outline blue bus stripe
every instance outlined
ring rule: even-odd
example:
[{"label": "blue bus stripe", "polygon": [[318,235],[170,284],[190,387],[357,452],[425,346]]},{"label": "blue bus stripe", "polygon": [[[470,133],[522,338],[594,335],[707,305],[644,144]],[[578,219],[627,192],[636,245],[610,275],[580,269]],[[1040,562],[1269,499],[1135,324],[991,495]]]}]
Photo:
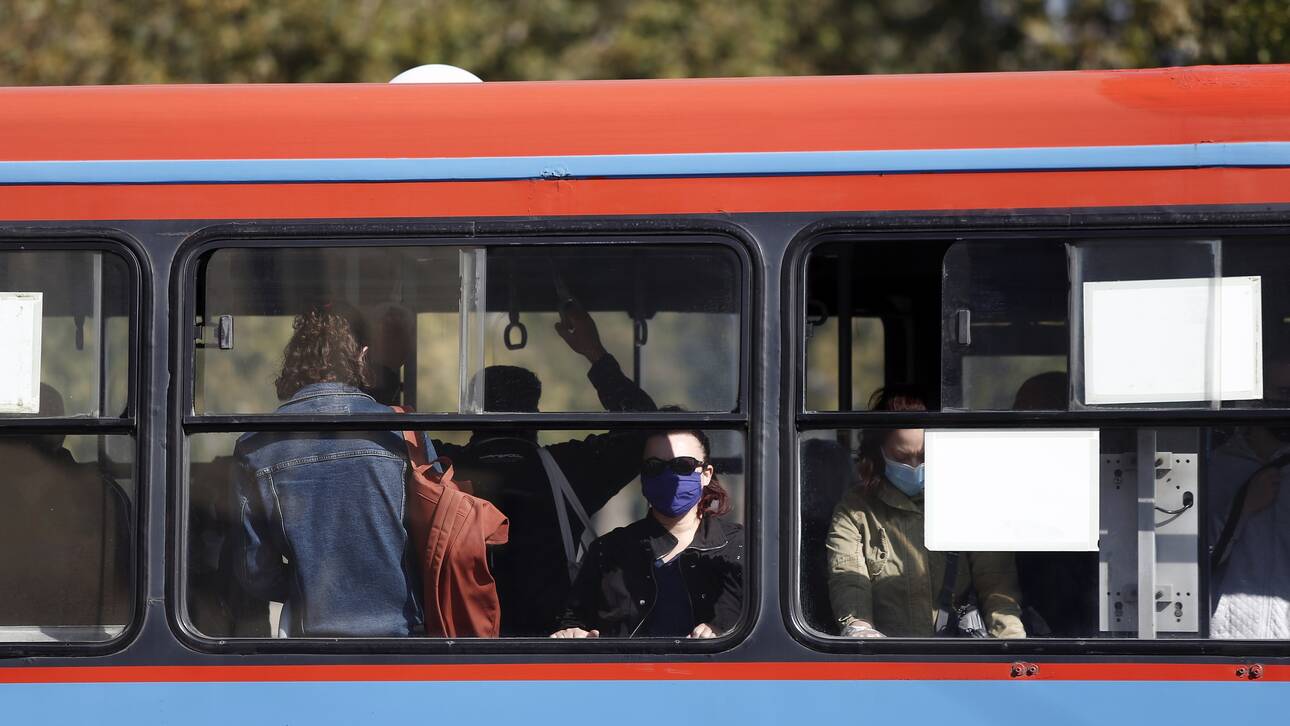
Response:
[{"label": "blue bus stripe", "polygon": [[650,178],[888,174],[926,173],[1290,167],[1290,142],[1241,142],[1167,145],[779,152],[436,158],[376,158],[17,161],[0,161],[0,185],[371,182],[497,181],[537,179]]},{"label": "blue bus stripe", "polygon": [[737,724],[952,724],[956,726],[993,726],[1000,723],[1040,721],[1048,726],[1160,723],[1175,726],[1281,722],[1289,689],[1285,683],[1091,682],[833,681],[653,682],[508,682],[370,683],[334,683],[72,684],[0,685],[0,720],[15,724],[100,724],[104,726],[145,726],[182,723],[186,726],[252,726],[260,724],[350,725],[367,723],[529,726],[657,726],[661,723]]}]

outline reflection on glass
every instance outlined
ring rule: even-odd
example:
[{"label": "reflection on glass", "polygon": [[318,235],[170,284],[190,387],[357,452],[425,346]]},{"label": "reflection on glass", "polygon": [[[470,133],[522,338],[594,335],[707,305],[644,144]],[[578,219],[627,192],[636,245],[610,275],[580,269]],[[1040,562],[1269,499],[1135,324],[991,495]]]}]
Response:
[{"label": "reflection on glass", "polygon": [[[132,587],[134,486],[132,459],[112,460],[102,453],[110,449],[131,452],[129,437],[64,436],[58,433],[38,436],[0,438],[0,499],[0,642],[101,641],[117,636],[129,621],[132,610]],[[90,451],[87,457],[72,451]]]}]

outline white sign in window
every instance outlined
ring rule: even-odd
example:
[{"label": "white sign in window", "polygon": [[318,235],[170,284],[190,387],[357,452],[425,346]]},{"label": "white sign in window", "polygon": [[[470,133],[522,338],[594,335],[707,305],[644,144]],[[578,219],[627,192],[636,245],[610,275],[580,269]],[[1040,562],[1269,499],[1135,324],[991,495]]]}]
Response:
[{"label": "white sign in window", "polygon": [[1095,551],[1098,547],[1099,517],[1099,430],[1004,430],[927,430],[925,448],[925,544],[932,551]]},{"label": "white sign in window", "polygon": [[1212,278],[1087,282],[1083,283],[1084,385],[1086,404],[1155,403],[1262,399],[1261,277]]},{"label": "white sign in window", "polygon": [[0,292],[0,356],[0,413],[39,413],[42,310],[43,293]]}]

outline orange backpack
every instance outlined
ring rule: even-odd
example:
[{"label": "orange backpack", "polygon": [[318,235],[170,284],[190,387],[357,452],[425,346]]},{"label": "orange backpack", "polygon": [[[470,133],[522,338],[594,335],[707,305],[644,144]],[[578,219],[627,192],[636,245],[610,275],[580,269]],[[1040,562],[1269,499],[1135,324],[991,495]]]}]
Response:
[{"label": "orange backpack", "polygon": [[[426,637],[498,637],[500,630],[501,609],[495,581],[488,567],[487,546],[508,542],[509,520],[492,503],[468,493],[469,482],[454,482],[452,464],[447,456],[428,462],[422,437],[416,432],[406,430],[403,434],[412,466],[407,489],[409,534],[422,576]],[[434,468],[438,462],[443,469],[442,474]]]}]

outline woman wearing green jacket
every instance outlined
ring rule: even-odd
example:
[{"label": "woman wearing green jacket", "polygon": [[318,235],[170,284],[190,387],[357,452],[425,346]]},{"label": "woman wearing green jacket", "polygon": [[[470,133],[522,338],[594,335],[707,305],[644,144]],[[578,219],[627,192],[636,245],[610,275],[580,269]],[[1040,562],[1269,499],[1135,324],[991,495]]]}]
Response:
[{"label": "woman wearing green jacket", "polygon": [[[946,553],[928,551],[924,544],[923,481],[923,429],[869,429],[862,436],[857,470],[858,480],[835,508],[827,540],[830,602],[843,636],[853,637],[934,637],[938,598],[945,585]],[[953,578],[954,606],[963,605],[975,592],[986,630],[995,638],[1026,637],[1020,618],[1019,591],[1013,554],[973,552],[957,558],[957,575]],[[925,401],[912,386],[892,386],[875,393],[869,408],[879,411],[926,411]]]}]

